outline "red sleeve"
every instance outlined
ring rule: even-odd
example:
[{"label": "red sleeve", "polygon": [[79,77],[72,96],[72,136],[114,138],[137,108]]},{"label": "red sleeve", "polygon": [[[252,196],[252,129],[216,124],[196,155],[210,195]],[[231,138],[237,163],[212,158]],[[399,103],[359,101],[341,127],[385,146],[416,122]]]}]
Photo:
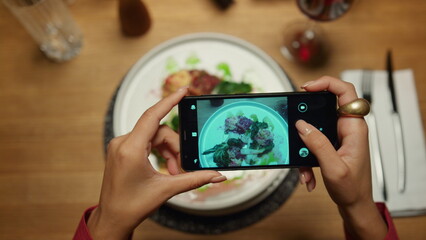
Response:
[{"label": "red sleeve", "polygon": [[87,220],[91,213],[97,206],[93,206],[93,207],[88,208],[84,213],[80,221],[74,236],[73,239],[74,240],[93,240],[93,238],[91,236],[87,227]]},{"label": "red sleeve", "polygon": [[395,226],[394,226],[392,218],[385,204],[383,203],[376,203],[376,205],[379,211],[384,219],[386,223],[388,228],[388,232],[386,236],[385,240],[397,240],[399,239],[397,234]]},{"label": "red sleeve", "polygon": [[[395,226],[394,226],[392,218],[385,204],[383,203],[376,203],[376,205],[379,211],[386,223],[388,228],[388,231],[386,236],[384,240],[399,240],[396,230]],[[349,234],[345,228],[345,232],[346,240],[351,240],[351,238]]]},{"label": "red sleeve", "polygon": [[[74,240],[93,240],[93,239],[90,234],[89,230],[87,226],[87,221],[91,213],[97,206],[97,205],[87,209],[84,213],[80,221],[74,236],[73,239]],[[133,233],[129,236],[128,240],[132,240]]]}]

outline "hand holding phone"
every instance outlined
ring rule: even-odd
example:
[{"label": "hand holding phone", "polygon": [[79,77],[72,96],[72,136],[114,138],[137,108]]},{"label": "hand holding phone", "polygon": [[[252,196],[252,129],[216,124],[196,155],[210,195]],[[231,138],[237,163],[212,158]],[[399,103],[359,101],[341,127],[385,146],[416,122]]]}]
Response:
[{"label": "hand holding phone", "polygon": [[326,135],[333,144],[337,146],[337,129],[336,96],[326,91],[311,93],[305,92],[225,95],[211,95],[191,97],[185,97],[179,104],[181,159],[183,169],[190,171],[206,169],[224,170],[243,169],[279,168],[309,166],[318,166],[318,162],[301,140],[295,127],[295,122],[300,119],[310,122]]}]

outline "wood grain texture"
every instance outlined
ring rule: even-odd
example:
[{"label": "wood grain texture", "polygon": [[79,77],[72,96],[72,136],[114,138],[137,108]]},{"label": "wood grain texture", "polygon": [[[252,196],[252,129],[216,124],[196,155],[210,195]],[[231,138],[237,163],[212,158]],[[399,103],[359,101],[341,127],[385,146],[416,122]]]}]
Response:
[{"label": "wood grain texture", "polygon": [[[103,120],[110,98],[126,72],[142,56],[161,42],[183,34],[197,32],[218,32],[234,35],[255,44],[276,60],[285,70],[297,85],[324,75],[338,76],[343,70],[361,68],[384,69],[386,49],[392,48],[395,69],[410,68],[414,70],[423,123],[426,127],[426,27],[426,1],[420,0],[403,1],[397,0],[357,1],[348,14],[333,22],[321,24],[332,47],[331,59],[322,67],[314,69],[302,67],[286,60],[280,54],[279,49],[285,30],[293,21],[305,19],[292,0],[239,0],[226,11],[220,11],[209,0],[145,0],[152,17],[152,27],[145,36],[138,38],[125,38],[120,32],[118,21],[118,3],[114,0],[77,0],[70,8],[84,34],[84,46],[80,55],[71,61],[60,64],[51,62],[45,58],[26,32],[4,6],[0,5],[0,130],[0,240],[71,239],[84,209],[97,203],[101,184],[103,168]],[[313,193],[308,193],[303,187],[299,187],[287,202],[277,211],[260,222],[241,230],[217,236],[190,235],[162,227],[149,220],[145,222],[136,230],[135,239],[233,239],[269,240],[288,239],[343,239],[342,223],[337,210],[327,193],[316,169],[319,185]],[[399,218],[394,220],[401,239],[426,239],[426,216],[421,217]]]}]

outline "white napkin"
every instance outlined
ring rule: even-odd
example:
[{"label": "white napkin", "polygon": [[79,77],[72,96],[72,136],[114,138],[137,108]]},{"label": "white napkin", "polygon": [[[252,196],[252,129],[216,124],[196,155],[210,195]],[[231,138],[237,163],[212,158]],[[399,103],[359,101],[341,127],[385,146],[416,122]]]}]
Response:
[{"label": "white napkin", "polygon": [[[406,188],[404,193],[399,193],[397,186],[397,160],[395,139],[395,135],[393,129],[393,122],[391,117],[392,109],[391,95],[388,86],[386,71],[373,71],[372,111],[374,112],[376,119],[383,164],[386,188],[388,193],[388,197],[386,204],[392,216],[410,216],[426,214],[426,155],[424,134],[413,73],[411,69],[399,70],[394,72],[394,82],[396,94],[397,105],[401,120],[406,158]],[[343,72],[341,76],[343,80],[353,83],[360,98],[362,96],[361,80],[363,70],[348,70]],[[374,163],[372,161],[373,196],[374,200],[380,202],[384,201],[383,196],[377,184],[377,180]]]}]

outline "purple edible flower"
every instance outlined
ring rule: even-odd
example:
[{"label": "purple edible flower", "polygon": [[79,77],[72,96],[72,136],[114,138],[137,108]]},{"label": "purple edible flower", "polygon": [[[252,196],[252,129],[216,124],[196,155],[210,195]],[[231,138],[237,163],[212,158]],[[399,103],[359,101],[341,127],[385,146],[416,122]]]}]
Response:
[{"label": "purple edible flower", "polygon": [[249,130],[251,125],[252,125],[253,121],[250,119],[246,117],[242,116],[238,116],[239,120],[237,124],[237,133],[242,134],[243,134]]},{"label": "purple edible flower", "polygon": [[234,132],[234,133],[243,134],[249,130],[253,122],[252,120],[246,117],[242,116],[235,116],[231,117],[228,117],[225,121],[225,133]]}]

